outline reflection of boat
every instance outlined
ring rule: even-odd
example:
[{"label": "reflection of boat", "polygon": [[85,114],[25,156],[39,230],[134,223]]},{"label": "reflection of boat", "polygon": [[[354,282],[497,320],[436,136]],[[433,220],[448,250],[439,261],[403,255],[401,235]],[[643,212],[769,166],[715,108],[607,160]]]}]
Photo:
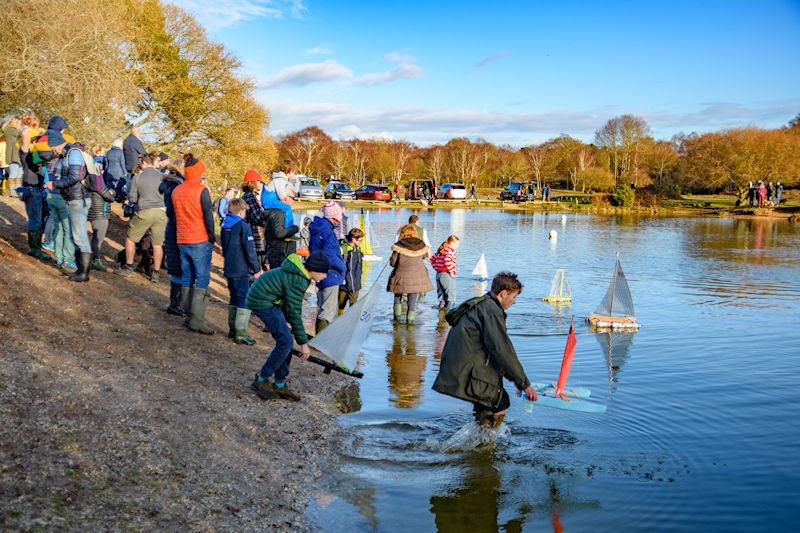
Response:
[{"label": "reflection of boat", "polygon": [[593,326],[600,329],[638,330],[640,326],[636,321],[634,307],[629,287],[617,256],[613,274],[606,295],[600,304],[588,318],[588,322]]},{"label": "reflection of boat", "polygon": [[619,373],[630,355],[629,353],[634,337],[635,332],[617,331],[596,332],[596,339],[602,348],[608,369],[609,388],[613,391],[619,381]]},{"label": "reflection of boat", "polygon": [[557,269],[552,279],[549,294],[548,296],[542,298],[542,301],[554,304],[567,303],[571,303],[571,288],[566,278],[565,269]]},{"label": "reflection of boat", "polygon": [[485,258],[485,254],[481,254],[481,255],[474,268],[473,267],[472,275],[476,277],[479,280],[488,280],[489,276]]}]

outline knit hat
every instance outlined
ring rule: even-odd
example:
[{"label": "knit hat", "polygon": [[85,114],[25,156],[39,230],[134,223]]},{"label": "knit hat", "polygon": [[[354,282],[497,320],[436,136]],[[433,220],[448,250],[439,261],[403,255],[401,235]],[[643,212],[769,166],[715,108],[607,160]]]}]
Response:
[{"label": "knit hat", "polygon": [[313,253],[306,259],[305,264],[306,269],[310,271],[317,272],[327,273],[330,268],[330,263],[328,259],[324,253],[320,251],[317,251]]},{"label": "knit hat", "polygon": [[341,206],[335,202],[331,201],[323,205],[320,210],[322,213],[324,218],[341,222],[343,213]]},{"label": "knit hat", "polygon": [[46,130],[47,139],[47,143],[50,148],[61,145],[67,143],[60,131],[56,130]]},{"label": "knit hat", "polygon": [[48,130],[55,130],[59,132],[68,128],[67,122],[61,117],[56,115],[51,118],[48,122],[47,127]]},{"label": "knit hat", "polygon": [[168,154],[164,152],[160,152],[159,155],[159,160],[162,161],[168,161],[170,158]]},{"label": "knit hat", "polygon": [[199,179],[205,174],[206,170],[205,163],[201,160],[192,158],[185,162],[184,173],[184,177],[186,181],[195,180],[199,181]]},{"label": "knit hat", "polygon": [[285,199],[290,193],[290,192],[294,192],[294,189],[286,178],[274,178],[268,183],[266,187],[267,191],[275,192],[279,200]]},{"label": "knit hat", "polygon": [[252,182],[257,182],[262,181],[262,177],[257,171],[250,169],[245,173],[244,180],[245,183]]}]

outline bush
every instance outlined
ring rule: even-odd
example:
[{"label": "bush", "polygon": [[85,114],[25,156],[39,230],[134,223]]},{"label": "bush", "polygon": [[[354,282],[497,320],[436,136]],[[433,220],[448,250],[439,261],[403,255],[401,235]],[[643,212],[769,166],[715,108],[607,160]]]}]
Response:
[{"label": "bush", "polygon": [[620,207],[629,207],[633,205],[635,200],[635,192],[628,184],[619,184],[616,188],[611,197],[612,205]]}]

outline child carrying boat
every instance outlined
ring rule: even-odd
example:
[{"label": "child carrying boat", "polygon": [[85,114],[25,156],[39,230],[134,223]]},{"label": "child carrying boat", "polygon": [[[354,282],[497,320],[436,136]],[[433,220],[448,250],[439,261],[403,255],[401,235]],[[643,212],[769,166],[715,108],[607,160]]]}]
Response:
[{"label": "child carrying boat", "polygon": [[436,283],[440,309],[445,309],[455,302],[456,253],[456,251],[460,244],[460,239],[455,235],[450,235],[440,246],[437,252],[429,259],[436,273]]}]

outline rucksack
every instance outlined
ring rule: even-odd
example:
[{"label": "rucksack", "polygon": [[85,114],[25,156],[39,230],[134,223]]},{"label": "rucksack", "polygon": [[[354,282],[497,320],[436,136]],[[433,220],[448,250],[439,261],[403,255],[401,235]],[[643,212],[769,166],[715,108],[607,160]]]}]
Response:
[{"label": "rucksack", "polygon": [[450,326],[455,326],[464,315],[480,303],[487,299],[489,295],[483,295],[481,296],[475,297],[464,302],[454,309],[448,312],[445,317],[446,320]]},{"label": "rucksack", "polygon": [[72,150],[78,150],[82,156],[85,166],[86,174],[82,182],[83,187],[90,192],[102,194],[107,188],[103,179],[103,171],[101,166],[84,150],[76,147],[70,150],[66,157],[68,158]]}]

